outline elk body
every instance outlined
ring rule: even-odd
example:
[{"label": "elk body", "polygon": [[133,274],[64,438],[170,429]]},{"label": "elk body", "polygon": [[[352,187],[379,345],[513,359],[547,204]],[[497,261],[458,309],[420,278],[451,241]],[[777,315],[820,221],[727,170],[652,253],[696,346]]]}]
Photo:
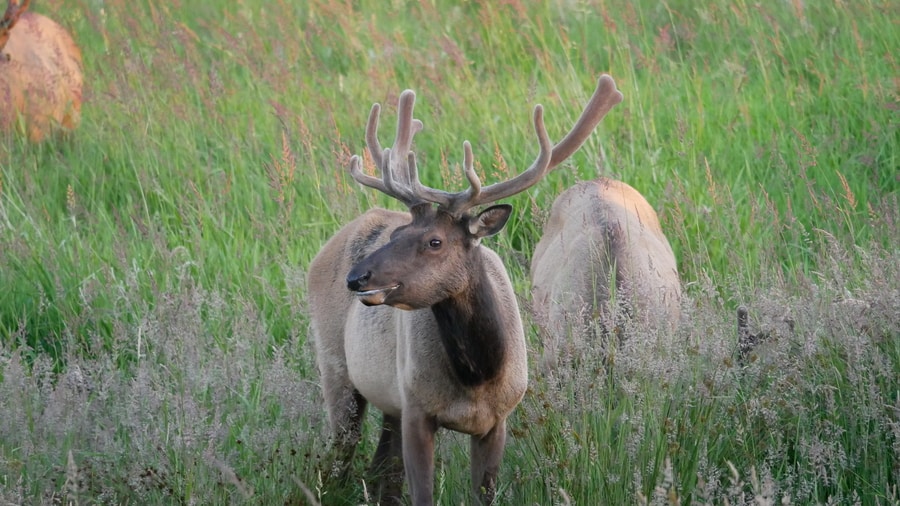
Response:
[{"label": "elk body", "polygon": [[83,81],[81,52],[70,35],[56,22],[39,14],[26,11],[30,0],[25,0],[21,5],[16,1],[10,0],[8,7],[0,22],[0,131],[13,131],[21,124],[30,139],[36,143],[55,130],[70,131],[79,124]]},{"label": "elk body", "polygon": [[680,284],[675,257],[668,241],[661,229],[656,212],[639,192],[624,182],[605,178],[580,183],[562,193],[554,202],[540,240],[536,246],[531,265],[532,290],[536,321],[547,333],[545,362],[556,360],[560,342],[568,336],[582,338],[593,329],[594,320],[605,313],[618,311],[618,307],[609,307],[614,302],[627,308],[630,318],[636,318],[654,328],[672,327],[678,322],[680,313]]},{"label": "elk body", "polygon": [[470,435],[472,489],[484,504],[492,503],[506,436],[506,419],[523,397],[528,380],[525,338],[516,297],[504,266],[496,253],[481,244],[481,240],[500,231],[513,211],[510,205],[493,205],[475,214],[472,209],[522,192],[540,180],[554,166],[576,150],[614,102],[617,92],[612,79],[605,75],[574,129],[556,147],[551,147],[540,106],[535,106],[533,122],[541,151],[530,168],[510,180],[483,187],[474,169],[470,143],[464,143],[464,169],[470,188],[455,194],[423,186],[419,181],[415,155],[410,150],[412,138],[423,126],[413,118],[414,94],[407,89],[399,99],[397,136],[393,148],[382,150],[376,136],[380,105],[373,106],[366,131],[368,149],[382,179],[362,173],[358,156],[351,159],[350,172],[356,181],[404,202],[410,212],[372,209],[344,227],[328,241],[309,266],[308,286],[312,328],[327,411],[340,463],[347,467],[359,438],[365,410],[370,402],[383,413],[382,433],[370,469],[379,478],[380,503],[398,503],[405,472],[414,505],[433,504],[434,436],[441,427]]}]

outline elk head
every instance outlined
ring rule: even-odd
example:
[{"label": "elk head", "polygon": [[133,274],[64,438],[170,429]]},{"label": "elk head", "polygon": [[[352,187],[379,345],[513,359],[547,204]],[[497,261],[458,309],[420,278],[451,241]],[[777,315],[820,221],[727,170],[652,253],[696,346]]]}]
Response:
[{"label": "elk head", "polygon": [[541,105],[535,106],[534,125],[540,148],[538,156],[529,169],[511,180],[483,187],[474,169],[472,148],[468,140],[464,144],[463,167],[470,186],[462,192],[451,193],[424,186],[419,180],[415,153],[410,150],[412,137],[423,128],[421,121],[413,119],[414,91],[406,90],[400,97],[397,135],[393,148],[382,149],[376,137],[380,108],[376,103],[370,114],[366,135],[369,153],[382,174],[381,180],[360,171],[358,155],[351,158],[350,171],[355,180],[364,185],[377,189],[407,205],[412,217],[410,224],[398,228],[392,233],[390,242],[356,264],[347,276],[347,286],[366,305],[386,304],[403,309],[424,308],[461,293],[471,284],[470,273],[480,271],[469,264],[479,258],[469,254],[482,238],[496,234],[504,227],[513,209],[508,205],[494,205],[476,214],[470,213],[471,208],[510,196],[523,191],[541,179],[547,172],[551,157],[551,144],[544,125]]}]

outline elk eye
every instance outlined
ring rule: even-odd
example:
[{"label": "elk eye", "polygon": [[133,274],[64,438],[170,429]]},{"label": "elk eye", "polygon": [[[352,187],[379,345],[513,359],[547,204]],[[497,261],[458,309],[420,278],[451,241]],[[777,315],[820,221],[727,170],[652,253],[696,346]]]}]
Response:
[{"label": "elk eye", "polygon": [[431,239],[428,244],[431,249],[436,249],[440,248],[442,244],[441,240],[437,239]]}]

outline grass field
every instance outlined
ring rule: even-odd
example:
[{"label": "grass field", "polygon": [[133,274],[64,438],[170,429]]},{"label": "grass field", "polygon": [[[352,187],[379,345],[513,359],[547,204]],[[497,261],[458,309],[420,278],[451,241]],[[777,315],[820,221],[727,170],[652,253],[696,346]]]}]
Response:
[{"label": "grass field", "polygon": [[[398,94],[407,87],[418,92],[416,114],[426,126],[414,145],[426,185],[461,190],[462,141],[471,140],[483,182],[497,181],[525,168],[538,151],[529,120],[534,103],[542,103],[552,139],[568,131],[601,73],[612,74],[624,96],[577,155],[529,191],[509,200],[517,210],[502,234],[486,241],[505,261],[519,295],[534,358],[542,346],[530,322],[528,262],[553,198],[572,183],[602,175],[625,180],[654,204],[677,257],[686,295],[682,325],[674,335],[635,334],[621,344],[606,369],[597,343],[579,343],[579,359],[546,376],[533,367],[530,390],[513,416],[501,477],[501,504],[900,504],[900,3],[887,0],[808,2],[565,0],[517,1],[215,1],[35,0],[31,7],[68,27],[84,52],[86,84],[82,123],[74,135],[35,146],[12,134],[0,138],[0,504],[369,504],[363,470],[376,442],[374,413],[356,464],[360,480],[346,487],[330,486],[326,427],[305,309],[306,266],[330,234],[369,207],[400,205],[354,183],[345,170],[350,157],[363,151],[365,122],[372,102],[384,104],[383,142],[389,143]],[[439,434],[436,490],[441,504],[469,504],[468,443],[445,430]],[[743,304],[761,343],[745,361],[737,361],[736,309]]]}]

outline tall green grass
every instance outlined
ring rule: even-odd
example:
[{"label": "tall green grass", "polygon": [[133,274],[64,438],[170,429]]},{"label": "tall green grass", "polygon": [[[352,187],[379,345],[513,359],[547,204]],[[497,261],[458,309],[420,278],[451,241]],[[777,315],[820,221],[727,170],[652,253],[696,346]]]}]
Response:
[{"label": "tall green grass", "polygon": [[[323,504],[367,502],[361,482],[343,490],[328,487],[327,435],[307,330],[304,269],[328,236],[371,205],[399,205],[353,183],[345,171],[350,155],[362,152],[365,123],[372,101],[384,104],[382,135],[388,143],[398,95],[406,87],[418,91],[416,114],[426,125],[415,141],[423,178],[428,185],[461,190],[462,140],[471,140],[485,182],[506,178],[529,165],[537,151],[529,113],[540,102],[552,138],[567,132],[603,71],[612,75],[625,96],[578,154],[526,194],[510,199],[518,211],[504,233],[488,242],[505,259],[528,320],[528,261],[553,198],[575,181],[603,175],[627,181],[654,203],[677,256],[687,295],[685,322],[674,337],[637,333],[624,342],[607,369],[597,343],[580,343],[580,360],[547,375],[534,368],[530,392],[514,415],[502,479],[503,502],[596,504],[761,502],[896,504],[900,499],[900,277],[898,67],[900,9],[892,2],[593,1],[487,2],[147,2],[46,0],[32,6],[70,29],[84,52],[86,84],[82,124],[72,137],[35,145],[7,135],[0,142],[0,497],[11,503],[308,503],[310,494]],[[438,489],[442,504],[469,503],[466,445],[446,431],[440,435]],[[749,308],[762,343],[747,362],[737,362],[734,311],[740,303]],[[376,433],[371,427],[357,462],[360,477]],[[536,332],[531,331],[533,356],[542,349]]]}]

